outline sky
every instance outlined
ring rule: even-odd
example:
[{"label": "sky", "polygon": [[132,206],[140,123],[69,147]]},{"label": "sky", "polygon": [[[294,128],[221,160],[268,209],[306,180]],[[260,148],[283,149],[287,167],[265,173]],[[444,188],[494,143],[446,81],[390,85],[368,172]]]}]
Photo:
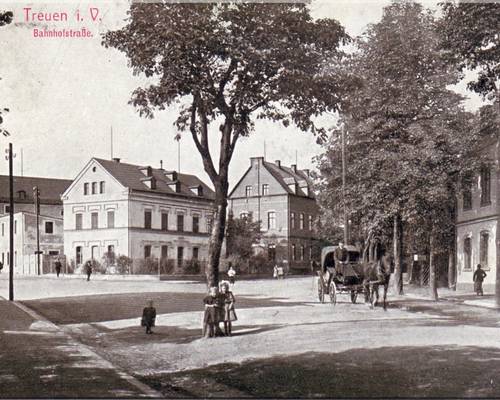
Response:
[{"label": "sky", "polygon": [[[175,109],[168,109],[155,115],[154,120],[142,119],[128,102],[132,91],[144,82],[143,78],[133,76],[124,55],[113,49],[106,49],[101,44],[100,33],[123,26],[129,2],[122,0],[96,0],[92,2],[72,0],[46,2],[42,1],[12,3],[0,0],[0,10],[14,10],[14,23],[0,28],[0,78],[1,106],[10,108],[3,125],[11,134],[10,138],[0,137],[0,146],[6,148],[9,141],[13,143],[15,154],[14,175],[36,176],[74,179],[91,157],[111,158],[111,128],[113,132],[113,156],[121,158],[123,162],[159,168],[161,159],[165,169],[178,169],[176,130],[173,125],[176,116]],[[235,184],[248,167],[250,157],[265,155],[268,161],[281,160],[284,165],[297,164],[299,168],[314,168],[313,157],[321,153],[322,149],[311,135],[267,121],[257,121],[254,133],[250,137],[241,139],[236,148],[230,168],[230,184]],[[311,11],[314,18],[336,18],[353,37],[361,34],[369,23],[376,23],[381,17],[383,8],[391,0],[312,0]],[[196,174],[206,182],[210,182],[202,167],[201,159],[188,134],[184,134],[180,143],[180,172]],[[94,34],[92,38],[35,38],[32,31],[45,27],[50,28],[74,28],[85,27]],[[70,18],[67,22],[40,22],[26,21],[25,7],[34,12],[66,12]],[[479,99],[469,94],[468,109],[475,109],[479,104]],[[2,156],[0,174],[8,174],[8,165]],[[84,21],[76,22],[75,16],[78,9]],[[333,117],[325,117],[325,124],[335,123]],[[433,8],[437,2],[429,1],[423,4]],[[457,89],[465,94],[465,82]],[[90,14],[91,7],[95,20]]]}]

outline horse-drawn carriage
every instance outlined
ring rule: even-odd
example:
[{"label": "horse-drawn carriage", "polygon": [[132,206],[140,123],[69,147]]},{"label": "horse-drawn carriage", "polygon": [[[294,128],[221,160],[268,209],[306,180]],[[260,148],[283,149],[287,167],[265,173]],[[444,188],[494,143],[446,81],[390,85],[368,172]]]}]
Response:
[{"label": "horse-drawn carriage", "polygon": [[364,292],[363,281],[363,266],[360,259],[360,251],[354,246],[348,246],[343,247],[347,250],[347,261],[341,263],[336,261],[334,255],[337,246],[331,246],[323,248],[321,254],[321,267],[318,273],[318,298],[323,304],[327,295],[330,297],[330,302],[335,305],[339,294],[348,294],[352,303],[356,303],[358,295]]},{"label": "horse-drawn carriage", "polygon": [[337,262],[334,253],[338,246],[330,246],[322,249],[321,258],[321,267],[318,273],[318,297],[323,304],[326,296],[329,295],[331,304],[336,305],[338,294],[346,294],[350,295],[351,302],[355,303],[359,294],[365,294],[365,302],[369,302],[372,307],[378,303],[379,294],[378,291],[380,285],[384,288],[383,299],[383,306],[386,310],[386,301],[389,282],[391,273],[393,269],[393,263],[392,256],[377,244],[366,246],[362,258],[359,250],[354,246],[343,246],[347,251],[347,260],[343,262]]}]

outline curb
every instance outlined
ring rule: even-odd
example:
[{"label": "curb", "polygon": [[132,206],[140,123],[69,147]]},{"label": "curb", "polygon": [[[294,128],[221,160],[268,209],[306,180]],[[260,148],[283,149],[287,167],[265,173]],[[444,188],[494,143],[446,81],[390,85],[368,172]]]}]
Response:
[{"label": "curb", "polygon": [[[62,330],[60,327],[20,302],[14,301],[13,304],[20,309],[36,320],[44,322],[49,326],[67,336],[78,346],[84,349],[95,357],[111,365],[118,374],[119,376],[138,389],[143,393],[145,397],[154,398],[161,398],[163,397],[161,393],[153,389],[147,385],[141,382],[136,378],[129,374],[123,369],[111,363],[103,357],[98,354],[88,346],[83,344],[77,340],[70,334]],[[1,295],[0,299],[4,299]]]}]

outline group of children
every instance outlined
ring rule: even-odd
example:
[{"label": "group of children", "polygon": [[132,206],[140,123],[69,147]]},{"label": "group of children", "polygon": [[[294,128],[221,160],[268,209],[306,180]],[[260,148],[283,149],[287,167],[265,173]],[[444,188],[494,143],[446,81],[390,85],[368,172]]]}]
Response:
[{"label": "group of children", "polygon": [[[227,281],[222,281],[220,284],[220,288],[215,286],[210,288],[209,295],[204,298],[205,309],[203,321],[203,337],[228,336],[232,336],[232,321],[236,321],[237,319],[234,306],[235,300],[234,296]],[[222,332],[219,326],[220,321],[224,323],[224,332]]]},{"label": "group of children", "polygon": [[[203,337],[228,336],[232,336],[232,322],[237,320],[234,304],[235,300],[233,293],[230,290],[229,282],[223,280],[220,284],[220,288],[215,286],[210,288],[209,295],[204,298],[205,310],[203,320]],[[152,327],[155,327],[156,310],[151,299],[143,310],[143,314],[141,320],[141,326],[146,327],[146,334],[152,334]],[[220,322],[224,322],[224,332],[222,332],[219,326]]]}]

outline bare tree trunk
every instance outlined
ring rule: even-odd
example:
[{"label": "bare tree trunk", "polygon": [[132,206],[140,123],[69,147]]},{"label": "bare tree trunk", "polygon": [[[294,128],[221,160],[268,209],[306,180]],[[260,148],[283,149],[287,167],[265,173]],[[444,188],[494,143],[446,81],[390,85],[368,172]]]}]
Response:
[{"label": "bare tree trunk", "polygon": [[393,225],[393,236],[394,258],[395,267],[394,274],[394,287],[397,295],[403,295],[402,265],[403,258],[402,251],[402,246],[403,234],[402,223],[400,215],[396,214],[394,217]]},{"label": "bare tree trunk", "polygon": [[206,273],[207,283],[209,287],[218,285],[219,281],[219,264],[223,241],[224,240],[226,220],[227,202],[227,194],[223,193],[220,193],[221,189],[216,187],[216,195],[214,216],[212,230],[209,245],[208,263]]},{"label": "bare tree trunk", "polygon": [[[500,307],[500,242],[499,238],[500,234],[500,129],[497,132],[496,157],[496,201],[497,205],[496,238],[496,268],[495,291],[495,295],[496,303],[497,307]],[[500,121],[500,87],[497,86],[497,121]]]},{"label": "bare tree trunk", "polygon": [[437,284],[436,267],[434,258],[435,240],[435,233],[433,228],[430,233],[429,246],[429,283],[431,298],[436,301],[438,300]]},{"label": "bare tree trunk", "polygon": [[455,250],[453,244],[452,247],[449,251],[448,254],[448,287],[453,290],[456,290],[456,285],[455,280],[456,276],[455,265]]}]

